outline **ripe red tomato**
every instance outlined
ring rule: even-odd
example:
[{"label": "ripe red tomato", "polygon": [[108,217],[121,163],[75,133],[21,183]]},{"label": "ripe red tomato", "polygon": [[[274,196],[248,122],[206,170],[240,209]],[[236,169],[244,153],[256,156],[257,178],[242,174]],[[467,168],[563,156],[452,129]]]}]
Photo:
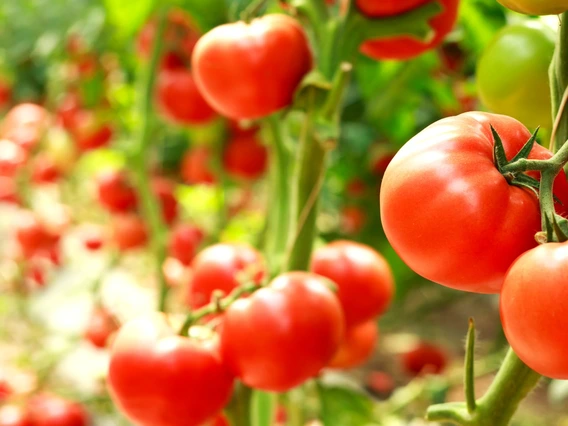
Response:
[{"label": "ripe red tomato", "polygon": [[203,231],[197,226],[190,224],[180,224],[171,231],[168,247],[168,252],[170,256],[177,259],[184,265],[189,265],[195,256],[198,248],[204,237]]},{"label": "ripe red tomato", "polygon": [[34,397],[29,401],[28,406],[29,413],[33,426],[86,426],[90,423],[87,413],[83,407],[77,403],[52,395],[42,394]]},{"label": "ripe red tomato", "polygon": [[[453,28],[457,19],[459,0],[439,0],[444,8],[443,12],[432,18],[429,22],[435,33],[434,37],[430,41],[426,42],[421,41],[409,36],[400,36],[368,40],[363,43],[360,49],[362,53],[373,59],[382,60],[407,60],[417,56],[438,46],[451,31]],[[377,17],[381,15],[373,15]]]},{"label": "ripe red tomato", "polygon": [[116,215],[112,217],[111,224],[112,232],[114,241],[120,251],[126,251],[136,249],[146,245],[148,239],[148,235],[145,223],[141,218],[134,213],[126,213],[124,214]]},{"label": "ripe red tomato", "polygon": [[34,255],[43,251],[47,250],[55,244],[56,244],[59,239],[58,235],[51,234],[45,226],[33,212],[23,212],[19,217],[17,221],[15,235],[25,258],[29,259]]},{"label": "ripe red tomato", "polygon": [[74,92],[68,92],[63,98],[57,109],[57,114],[59,121],[64,128],[70,131],[74,126],[77,119],[76,118],[77,114],[79,114],[81,110],[81,103],[80,98],[78,94]]},{"label": "ripe red tomato", "polygon": [[212,184],[216,182],[216,178],[211,168],[211,151],[206,147],[202,146],[198,146],[188,150],[183,157],[181,168],[181,176],[184,181],[189,184]]},{"label": "ripe red tomato", "polygon": [[367,387],[373,392],[379,395],[384,396],[389,395],[394,389],[396,385],[393,377],[389,374],[383,371],[372,371],[367,378]]},{"label": "ripe red tomato", "polygon": [[402,365],[407,374],[413,377],[426,374],[439,374],[443,372],[448,362],[446,353],[438,346],[424,342],[420,342],[415,348],[401,355]]},{"label": "ripe red tomato", "polygon": [[215,416],[229,400],[233,386],[233,378],[218,357],[217,341],[211,340],[200,341],[176,335],[164,315],[155,314],[130,321],[123,326],[116,337],[112,348],[108,378],[112,398],[126,416],[133,422],[142,426],[198,426]]},{"label": "ripe red tomato", "polygon": [[563,380],[568,379],[568,360],[566,356],[568,348],[568,319],[564,302],[566,293],[564,285],[568,271],[568,243],[547,243],[526,252],[515,261],[507,273],[501,294],[500,304],[501,318],[506,337],[516,354],[530,367],[544,376]]},{"label": "ripe red tomato", "polygon": [[109,338],[120,328],[117,319],[108,311],[102,307],[98,307],[93,310],[89,319],[84,333],[85,339],[92,343],[95,347],[102,348],[106,348]]},{"label": "ripe red tomato", "polygon": [[[531,190],[510,185],[497,169],[493,159],[493,139],[490,129],[491,123],[500,135],[508,158],[512,158],[530,138],[530,133],[521,123],[510,117],[480,112],[468,112],[455,117],[445,118],[430,126],[412,139],[399,151],[386,170],[380,192],[380,203],[382,223],[388,240],[405,263],[423,277],[443,285],[461,290],[482,293],[499,293],[507,269],[518,256],[536,245],[533,235],[540,230],[540,212],[537,198]],[[557,204],[557,210],[564,215],[568,200],[566,176],[563,171],[555,181],[554,193],[564,205]],[[529,156],[534,159],[549,159],[552,154],[537,143]]]},{"label": "ripe red tomato", "polygon": [[270,14],[253,20],[250,24],[241,21],[219,26],[204,35],[196,44],[192,59],[193,71],[197,86],[211,106],[224,115],[234,119],[252,119],[264,117],[291,104],[295,92],[302,78],[312,69],[312,56],[307,37],[299,23],[289,16],[280,14]]},{"label": "ripe red tomato", "polygon": [[27,411],[23,407],[16,405],[4,405],[0,407],[0,426],[35,426],[32,422]]},{"label": "ripe red tomato", "polygon": [[135,209],[137,205],[137,196],[135,190],[128,181],[126,174],[124,172],[115,170],[107,170],[100,173],[96,178],[98,200],[102,206],[111,212],[126,212]]},{"label": "ripe red tomato", "polygon": [[178,215],[178,203],[175,197],[173,183],[164,178],[154,178],[152,182],[152,189],[157,198],[159,199],[163,218],[166,224],[170,225],[174,222]]},{"label": "ripe red tomato", "polygon": [[74,120],[70,131],[79,149],[83,151],[86,151],[103,147],[108,145],[112,139],[114,134],[113,128],[94,112],[87,110],[81,110],[75,114]]},{"label": "ripe red tomato", "polygon": [[174,123],[182,125],[198,125],[208,123],[216,117],[216,113],[205,99],[196,84],[190,70],[182,69],[169,70],[165,69],[160,71],[158,77],[156,87],[156,97],[158,109],[164,117]]},{"label": "ripe red tomato", "polygon": [[9,383],[8,382],[4,380],[0,380],[0,404],[4,402],[7,399],[13,394],[13,390]]},{"label": "ripe red tomato", "polygon": [[355,3],[359,10],[365,15],[369,17],[384,17],[396,15],[404,13],[416,8],[426,3],[431,0],[356,0]]},{"label": "ripe red tomato", "polygon": [[7,203],[16,204],[20,204],[19,196],[16,183],[13,178],[9,177],[5,177],[0,175],[0,202]]},{"label": "ripe red tomato", "polygon": [[207,247],[196,256],[192,263],[193,272],[187,295],[187,304],[193,308],[199,308],[209,303],[214,290],[221,290],[227,295],[235,288],[241,284],[253,281],[260,284],[266,275],[266,267],[262,255],[251,246],[239,244],[220,243]]},{"label": "ripe red tomato", "polygon": [[344,312],[347,328],[368,321],[385,312],[392,298],[394,290],[393,276],[390,267],[383,257],[371,247],[350,241],[339,240],[331,243],[314,251],[310,266],[310,270],[331,280],[337,285],[337,296],[341,303]]},{"label": "ripe red tomato", "polygon": [[60,176],[60,173],[52,159],[48,156],[40,153],[34,159],[32,165],[32,174],[31,178],[33,182],[37,184],[52,183],[58,180]]},{"label": "ripe red tomato", "polygon": [[9,177],[13,177],[26,161],[27,159],[27,152],[22,146],[17,143],[7,139],[0,139],[0,176]]},{"label": "ripe red tomato", "polygon": [[222,414],[219,414],[212,420],[206,425],[209,426],[230,426],[230,424],[226,417]]},{"label": "ripe red tomato", "polygon": [[280,275],[271,282],[269,286],[259,290],[247,298],[240,299],[229,307],[224,314],[220,333],[222,359],[240,380],[248,386],[266,391],[283,392],[299,385],[306,380],[316,375],[331,359],[339,347],[344,331],[344,321],[339,302],[324,280],[316,275],[304,272],[291,272]]},{"label": "ripe red tomato", "polygon": [[267,149],[257,137],[255,134],[233,136],[228,142],[225,148],[223,159],[223,165],[227,173],[233,177],[245,180],[255,180],[262,176],[266,170],[268,159],[268,153]]},{"label": "ripe red tomato", "polygon": [[2,110],[8,107],[11,101],[12,97],[12,89],[10,84],[2,79],[0,79],[0,110]]},{"label": "ripe red tomato", "polygon": [[4,119],[0,132],[0,138],[4,138],[9,139],[19,144],[29,152],[38,143],[47,127],[48,121],[48,113],[42,106],[29,103],[23,103],[15,106],[9,110]]},{"label": "ripe red tomato", "polygon": [[342,369],[349,369],[354,368],[366,362],[372,355],[377,342],[379,333],[377,324],[375,319],[359,324],[347,329],[343,340],[338,350],[328,365],[329,368]]},{"label": "ripe red tomato", "polygon": [[367,218],[366,214],[364,210],[357,206],[344,206],[340,212],[340,227],[341,231],[345,234],[351,235],[358,234],[362,230],[365,225]]}]

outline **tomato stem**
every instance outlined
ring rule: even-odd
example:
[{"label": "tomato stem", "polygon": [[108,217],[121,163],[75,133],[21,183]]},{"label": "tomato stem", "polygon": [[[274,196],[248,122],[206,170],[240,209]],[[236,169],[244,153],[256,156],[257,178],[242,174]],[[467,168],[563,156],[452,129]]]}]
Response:
[{"label": "tomato stem", "polygon": [[554,143],[554,151],[559,150],[565,143],[568,138],[568,110],[563,107],[563,101],[564,95],[568,87],[568,29],[565,24],[568,20],[568,12],[564,12],[561,16],[562,25],[560,25],[559,36],[550,70],[551,91],[553,116],[556,116],[554,137],[551,142]]},{"label": "tomato stem", "polygon": [[475,384],[475,370],[474,366],[475,356],[475,323],[472,317],[469,320],[469,326],[467,336],[466,345],[465,364],[464,385],[467,410],[471,415],[476,409]]},{"label": "tomato stem", "polygon": [[148,148],[151,138],[151,132],[153,121],[153,95],[156,73],[162,49],[162,38],[166,24],[167,8],[162,8],[158,14],[158,25],[152,51],[151,58],[140,81],[139,116],[141,120],[140,130],[137,136],[137,144],[131,158],[135,182],[141,201],[141,211],[146,223],[150,227],[151,244],[155,257],[159,283],[159,291],[158,310],[165,312],[168,288],[162,269],[166,256],[165,238],[166,234],[166,228],[159,208],[160,204],[153,192],[148,178],[149,168]]}]

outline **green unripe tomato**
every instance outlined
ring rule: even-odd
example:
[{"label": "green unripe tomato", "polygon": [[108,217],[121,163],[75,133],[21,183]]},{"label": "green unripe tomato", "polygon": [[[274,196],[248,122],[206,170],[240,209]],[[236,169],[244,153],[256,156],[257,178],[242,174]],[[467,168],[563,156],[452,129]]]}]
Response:
[{"label": "green unripe tomato", "polygon": [[495,38],[486,48],[477,65],[477,83],[479,95],[483,103],[493,112],[511,116],[517,119],[529,127],[541,126],[549,129],[552,123],[551,100],[548,71],[553,56],[555,45],[555,35],[553,30],[536,20],[531,20],[523,23],[507,26],[498,33]]},{"label": "green unripe tomato", "polygon": [[521,13],[532,15],[551,15],[563,13],[568,10],[568,0],[498,0],[502,5],[514,11]]}]

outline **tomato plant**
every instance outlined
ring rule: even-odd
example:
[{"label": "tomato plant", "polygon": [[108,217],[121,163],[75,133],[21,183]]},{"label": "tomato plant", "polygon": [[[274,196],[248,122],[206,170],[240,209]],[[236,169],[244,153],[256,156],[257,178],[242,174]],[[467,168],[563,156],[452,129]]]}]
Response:
[{"label": "tomato plant", "polygon": [[330,362],[327,367],[339,369],[347,369],[356,367],[368,360],[371,356],[376,346],[378,339],[378,329],[375,320],[370,320],[347,329],[343,340],[339,348]]}]

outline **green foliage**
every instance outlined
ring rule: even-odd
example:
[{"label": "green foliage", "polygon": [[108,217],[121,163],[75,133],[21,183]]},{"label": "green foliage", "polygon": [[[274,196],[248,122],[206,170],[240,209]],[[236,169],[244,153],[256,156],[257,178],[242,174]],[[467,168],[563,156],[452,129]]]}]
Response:
[{"label": "green foliage", "polygon": [[335,386],[327,386],[320,383],[318,387],[321,406],[321,416],[324,426],[370,426],[374,425],[373,404],[371,400],[363,393],[343,387]]}]

